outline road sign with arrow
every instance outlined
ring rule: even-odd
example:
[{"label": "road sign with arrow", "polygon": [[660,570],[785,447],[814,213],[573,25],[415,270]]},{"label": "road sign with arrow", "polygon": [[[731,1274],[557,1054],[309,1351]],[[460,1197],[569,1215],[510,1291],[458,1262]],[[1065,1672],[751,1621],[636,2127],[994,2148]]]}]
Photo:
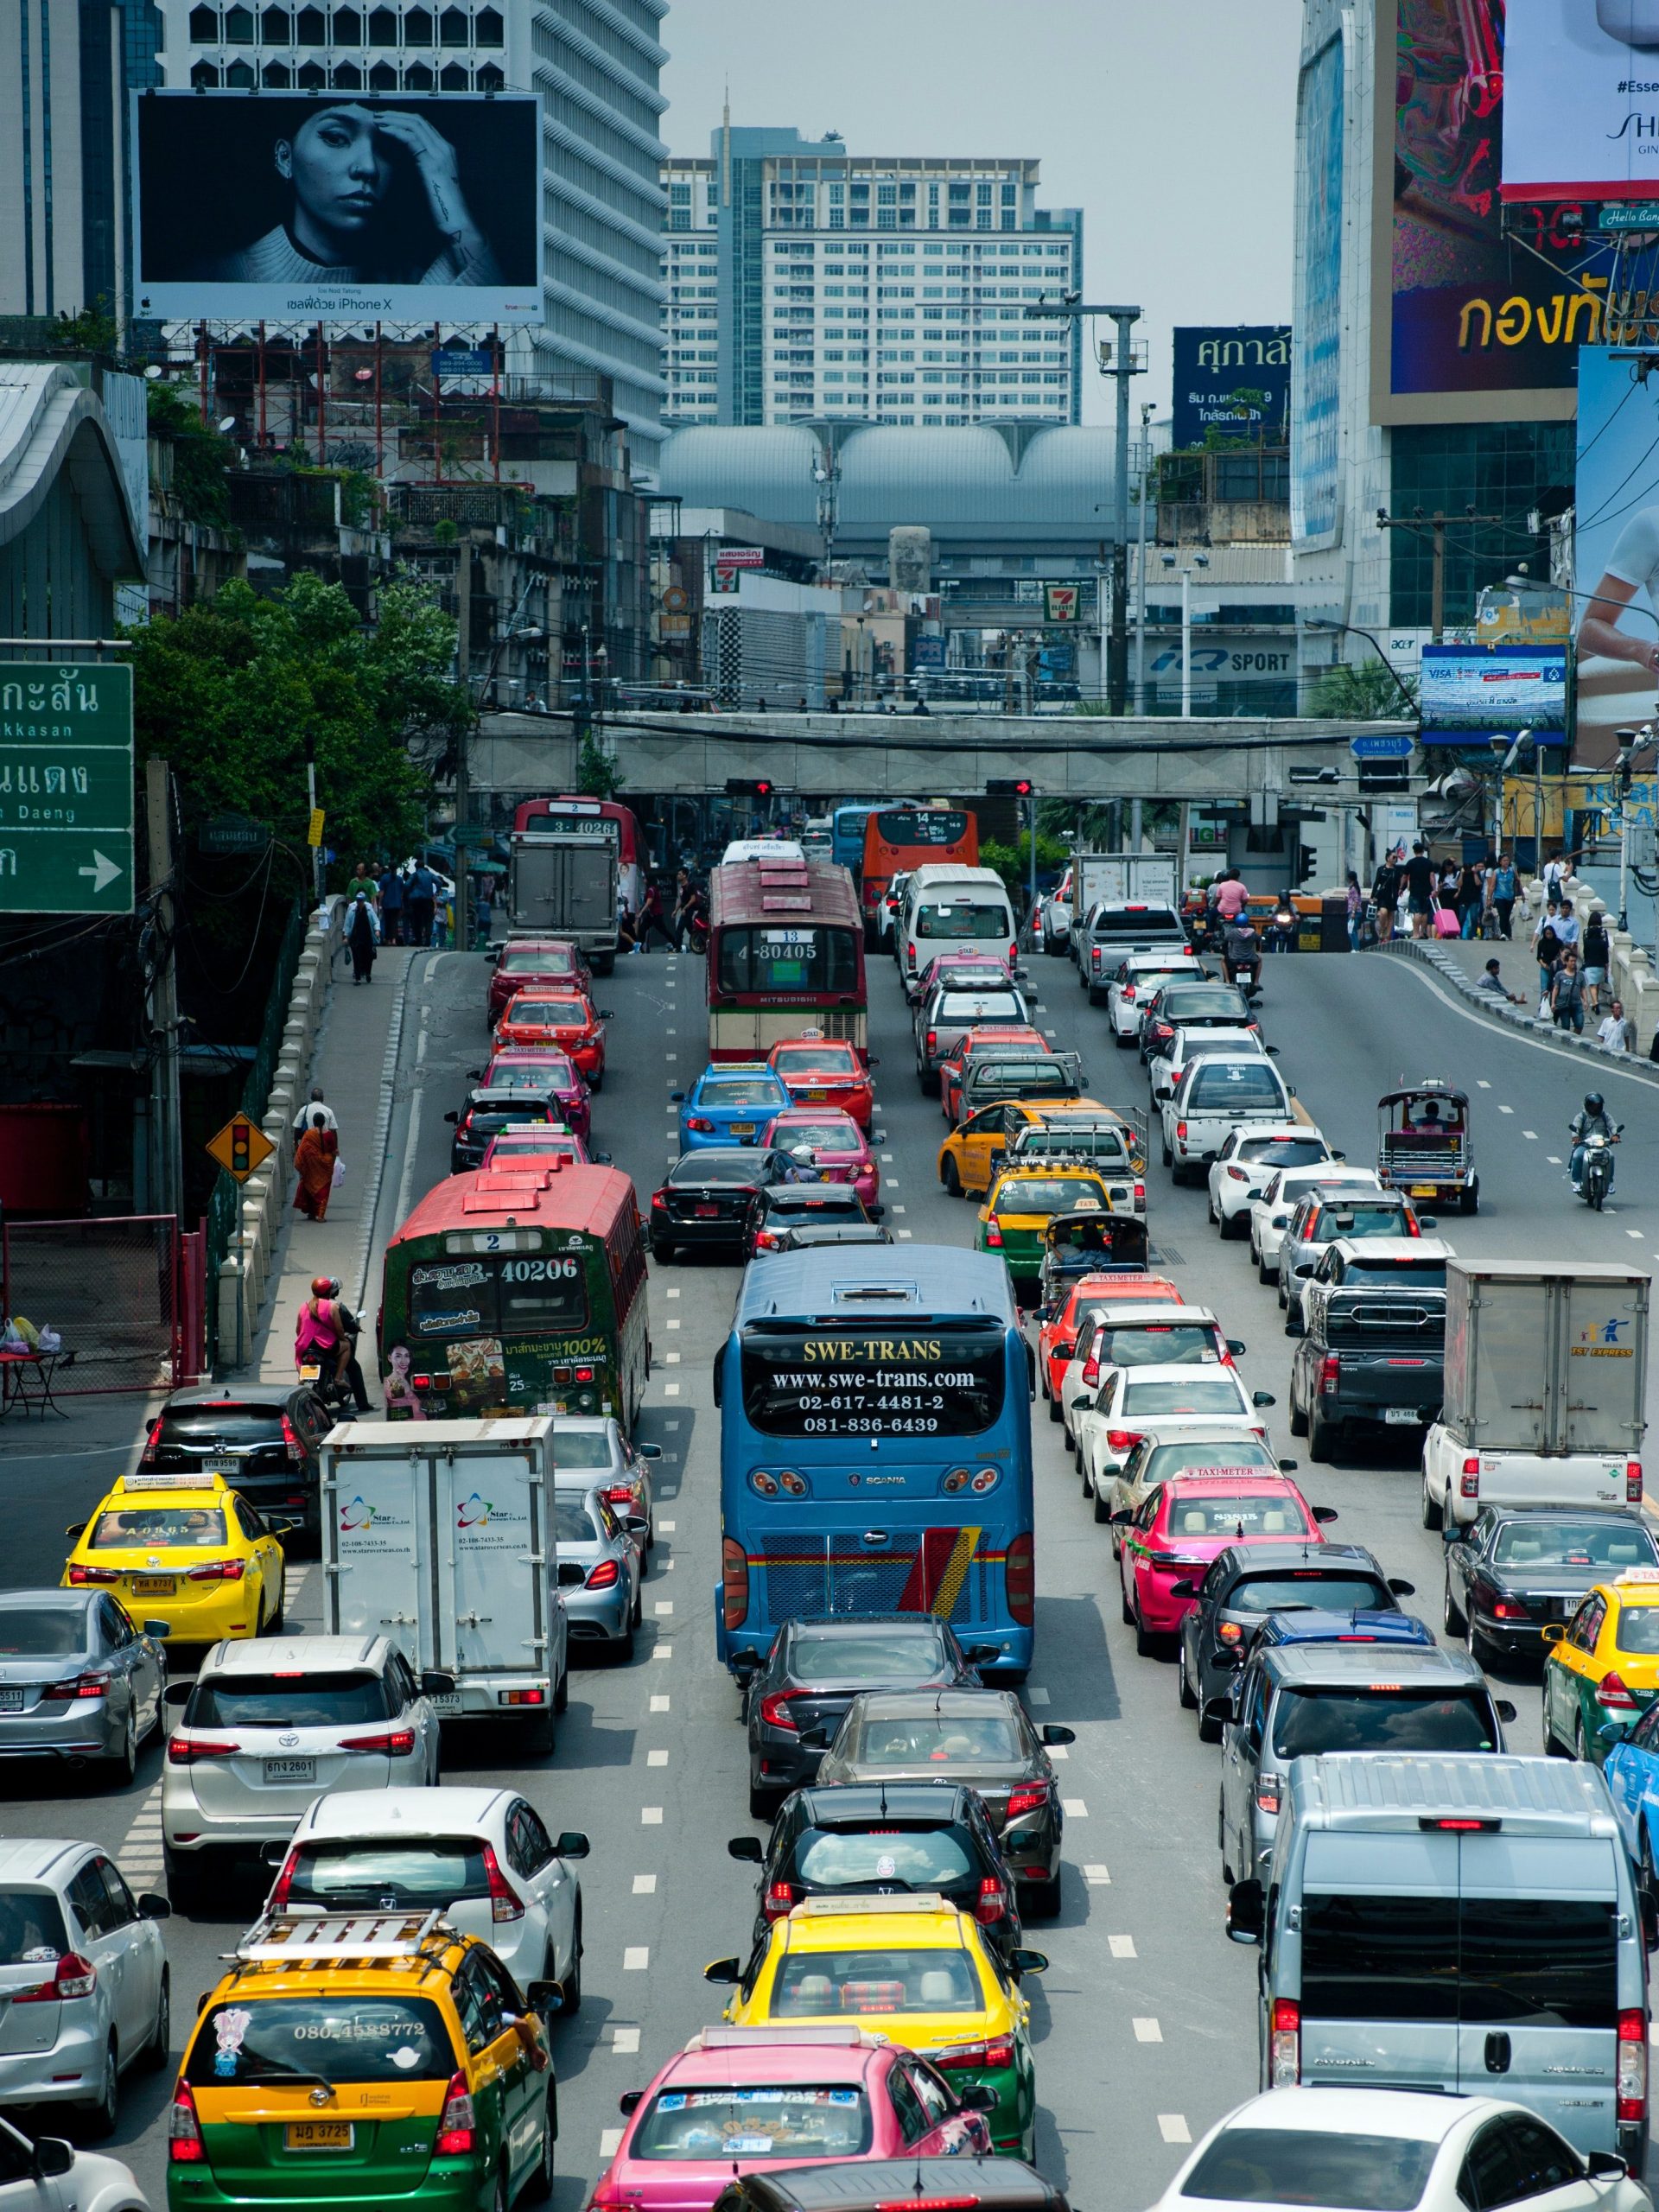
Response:
[{"label": "road sign with arrow", "polygon": [[0,662],[0,912],[121,914],[132,912],[135,902],[132,671],[123,664]]}]

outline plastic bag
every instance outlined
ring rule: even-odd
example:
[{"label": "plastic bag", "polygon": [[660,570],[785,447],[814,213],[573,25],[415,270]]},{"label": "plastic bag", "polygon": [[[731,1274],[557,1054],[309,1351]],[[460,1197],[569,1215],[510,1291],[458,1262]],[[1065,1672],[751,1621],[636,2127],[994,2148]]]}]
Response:
[{"label": "plastic bag", "polygon": [[54,1355],[62,1351],[62,1341],[60,1336],[51,1325],[42,1325],[39,1333],[38,1349],[44,1354]]},{"label": "plastic bag", "polygon": [[336,1158],[334,1165],[332,1184],[332,1187],[336,1190],[341,1187],[346,1179],[346,1166],[342,1160]]}]

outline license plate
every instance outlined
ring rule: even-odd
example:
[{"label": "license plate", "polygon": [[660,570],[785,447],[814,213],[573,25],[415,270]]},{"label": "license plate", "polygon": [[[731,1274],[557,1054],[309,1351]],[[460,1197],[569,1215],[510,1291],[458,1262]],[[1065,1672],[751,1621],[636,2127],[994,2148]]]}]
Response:
[{"label": "license plate", "polygon": [[316,1777],[316,1760],[315,1756],[267,1758],[264,1761],[264,1777],[267,1785],[288,1783],[315,1783]]},{"label": "license plate", "polygon": [[698,1204],[694,1210],[696,1217],[701,1218],[718,1218],[719,1209],[717,1204]]},{"label": "license plate", "polygon": [[1409,1194],[1414,1197],[1433,1198],[1438,1196],[1438,1186],[1433,1185],[1420,1184],[1409,1186]]},{"label": "license plate", "polygon": [[24,1694],[22,1688],[0,1688],[0,1713],[15,1713],[23,1710]]},{"label": "license plate", "polygon": [[1417,1423],[1421,1417],[1417,1410],[1410,1408],[1390,1407],[1383,1409],[1383,1419],[1385,1425],[1410,1425]]},{"label": "license plate", "polygon": [[298,1371],[299,1379],[303,1382],[315,1382],[321,1378],[321,1367],[314,1363],[306,1363],[300,1366]]},{"label": "license plate", "polygon": [[350,2150],[354,2146],[354,2125],[349,2121],[339,2120],[295,2120],[284,2124],[285,2147],[290,2151]]},{"label": "license plate", "polygon": [[820,1102],[827,1099],[829,1094],[826,1089],[807,1089],[803,1095],[808,1102]]},{"label": "license plate", "polygon": [[176,1577],[162,1575],[159,1576],[133,1576],[130,1588],[134,1597],[173,1596],[176,1592]]},{"label": "license plate", "polygon": [[441,1718],[458,1717],[463,1710],[460,1692],[430,1694],[427,1700],[433,1713]]},{"label": "license plate", "polygon": [[753,1122],[734,1122],[729,1124],[729,1133],[735,1136],[744,1136],[754,1135],[757,1125]]},{"label": "license plate", "polygon": [[209,1474],[229,1476],[237,1473],[239,1468],[239,1461],[230,1458],[210,1458],[202,1462],[204,1471]]}]

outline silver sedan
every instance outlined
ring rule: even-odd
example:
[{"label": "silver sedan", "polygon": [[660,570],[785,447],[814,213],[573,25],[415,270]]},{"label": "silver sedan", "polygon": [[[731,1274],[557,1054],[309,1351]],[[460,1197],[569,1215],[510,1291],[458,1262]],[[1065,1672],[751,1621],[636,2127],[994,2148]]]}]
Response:
[{"label": "silver sedan", "polygon": [[140,1744],[162,1725],[167,1673],[164,1620],[133,1622],[112,1594],[95,1588],[0,1590],[0,1758],[53,1757],[78,1767],[87,1761],[106,1765],[117,1783],[133,1779]]},{"label": "silver sedan", "polygon": [[602,1646],[623,1661],[632,1657],[635,1630],[640,1619],[643,1572],[640,1543],[647,1525],[641,1516],[624,1515],[608,1503],[604,1484],[586,1478],[555,1485],[560,1586],[564,1599],[571,1648]]}]

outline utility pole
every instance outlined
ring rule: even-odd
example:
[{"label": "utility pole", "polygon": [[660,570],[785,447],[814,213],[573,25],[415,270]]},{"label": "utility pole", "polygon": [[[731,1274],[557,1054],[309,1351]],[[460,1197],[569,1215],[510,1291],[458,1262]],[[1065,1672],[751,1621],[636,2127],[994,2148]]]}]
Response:
[{"label": "utility pole", "polygon": [[456,581],[458,621],[457,664],[465,700],[464,722],[457,734],[454,778],[456,880],[454,895],[454,935],[456,950],[465,950],[470,948],[468,848],[461,842],[470,804],[468,751],[473,727],[473,700],[471,679],[471,614],[472,540],[469,531],[463,533],[458,554]]},{"label": "utility pole", "polygon": [[1155,409],[1150,402],[1141,404],[1141,469],[1139,492],[1138,551],[1135,708],[1136,715],[1145,714],[1145,658],[1147,590],[1147,515],[1150,469],[1149,423]]},{"label": "utility pole", "polygon": [[[1431,626],[1433,642],[1440,643],[1444,638],[1446,537],[1449,519],[1439,511],[1426,518],[1419,509],[1410,517],[1393,517],[1383,508],[1376,515],[1378,530],[1405,530],[1420,537],[1428,537],[1432,547]],[[1483,514],[1468,508],[1460,518],[1451,518],[1466,527],[1500,526],[1506,521],[1503,514]]]},{"label": "utility pole", "polygon": [[154,1056],[151,1071],[152,1211],[181,1219],[183,1198],[180,1093],[180,1036],[175,946],[176,912],[172,887],[174,870],[171,826],[171,785],[168,762],[153,757],[145,763],[145,801],[152,928],[157,950],[150,986]]}]

